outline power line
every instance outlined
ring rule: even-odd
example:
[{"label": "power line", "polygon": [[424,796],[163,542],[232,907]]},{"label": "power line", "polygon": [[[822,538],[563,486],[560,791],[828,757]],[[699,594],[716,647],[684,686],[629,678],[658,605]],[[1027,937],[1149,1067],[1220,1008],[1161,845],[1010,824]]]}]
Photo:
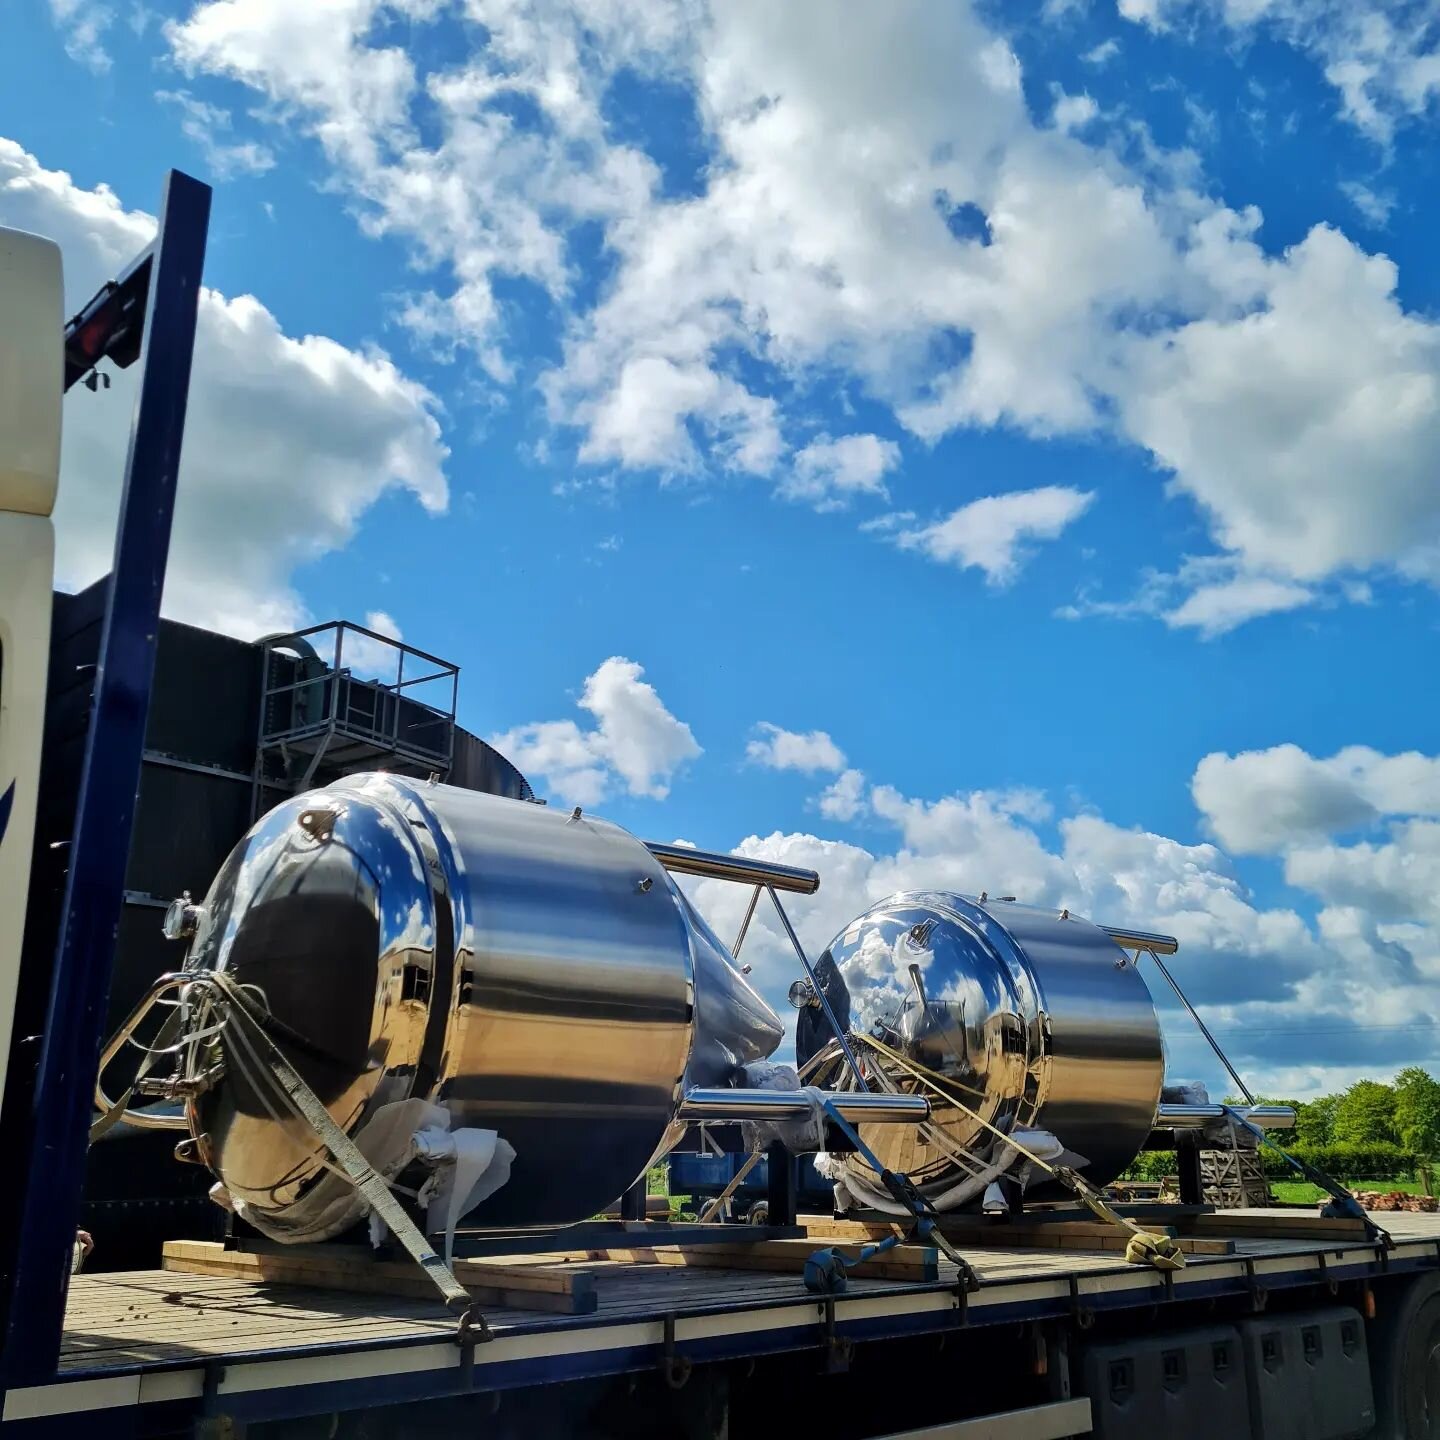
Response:
[{"label": "power line", "polygon": [[1407,1032],[1422,1032],[1440,1030],[1440,1021],[1433,1020],[1428,1022],[1409,1022],[1390,1024],[1362,1024],[1321,1027],[1284,1027],[1252,1026],[1223,1029],[1212,1029],[1212,1033],[1218,1036],[1273,1036],[1277,1037],[1346,1034],[1362,1031]]}]

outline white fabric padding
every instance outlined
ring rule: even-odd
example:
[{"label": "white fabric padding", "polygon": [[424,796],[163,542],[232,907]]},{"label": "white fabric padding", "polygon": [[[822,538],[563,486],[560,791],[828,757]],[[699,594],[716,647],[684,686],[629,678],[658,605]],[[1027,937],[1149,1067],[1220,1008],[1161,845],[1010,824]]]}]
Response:
[{"label": "white fabric padding", "polygon": [[418,1158],[437,1164],[433,1187],[428,1186],[427,1230],[432,1234],[443,1230],[445,1238],[444,1256],[448,1266],[453,1258],[454,1231],[459,1220],[507,1182],[517,1153],[495,1130],[472,1128],[449,1131],[436,1127],[420,1131],[414,1136]]}]

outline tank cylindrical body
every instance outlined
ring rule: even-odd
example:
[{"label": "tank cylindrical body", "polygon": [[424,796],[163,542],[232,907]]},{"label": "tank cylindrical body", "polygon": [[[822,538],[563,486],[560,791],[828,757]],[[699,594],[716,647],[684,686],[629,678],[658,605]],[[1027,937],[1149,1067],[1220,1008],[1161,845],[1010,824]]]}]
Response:
[{"label": "tank cylindrical body", "polygon": [[[511,1179],[472,1216],[478,1225],[566,1223],[606,1206],[641,1174],[674,1120],[685,1087],[734,1084],[740,1065],[768,1057],[781,1039],[781,1025],[646,846],[611,823],[519,801],[386,775],[354,776],[281,805],[256,826],[226,862],[207,897],[188,965],[225,970],[264,991],[277,1042],[339,1123],[374,1161],[410,1100],[445,1106],[453,1125],[496,1129],[517,1151]],[[322,1166],[323,1147],[302,1123],[278,1117],[233,1062],[218,1085],[195,1101],[191,1119],[214,1171],[251,1221],[281,1238],[301,1240],[337,1233],[363,1213],[358,1194]]]},{"label": "tank cylindrical body", "polygon": [[[1006,1133],[1021,1129],[1047,1131],[1062,1143],[1086,1178],[1100,1185],[1114,1178],[1141,1151],[1154,1123],[1163,1080],[1163,1050],[1158,1021],[1145,983],[1114,940],[1098,927],[1067,912],[927,892],[893,895],[852,922],[817,961],[816,973],[841,1026],[848,1024],[869,1064],[885,1071],[885,1084],[930,1095],[933,1110],[928,1126],[916,1131],[861,1126],[862,1137],[888,1167],[905,1171],[938,1208],[965,1202],[985,1187],[975,1176],[990,1162],[1014,1156],[975,1116]],[[815,1067],[814,1083],[840,1083],[844,1066],[832,1045]],[[846,1161],[850,1174],[873,1192],[874,1175],[861,1159]],[[909,1063],[909,1070],[863,1042],[868,1034]],[[801,1064],[808,1059],[802,1037],[814,1010],[802,1011]]]}]

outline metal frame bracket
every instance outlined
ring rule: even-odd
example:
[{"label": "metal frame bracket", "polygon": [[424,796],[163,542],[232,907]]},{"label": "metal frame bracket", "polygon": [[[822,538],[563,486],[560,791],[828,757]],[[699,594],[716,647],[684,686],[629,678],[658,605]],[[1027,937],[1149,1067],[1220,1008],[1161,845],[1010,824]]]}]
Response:
[{"label": "metal frame bracket", "polygon": [[663,1350],[659,1368],[668,1388],[678,1391],[687,1384],[693,1371],[693,1362],[688,1356],[678,1353],[676,1346],[676,1315],[672,1312],[663,1316]]},{"label": "metal frame bracket", "polygon": [[1091,1329],[1095,1322],[1095,1313],[1093,1308],[1084,1304],[1081,1297],[1080,1277],[1073,1273],[1068,1276],[1069,1308],[1071,1319],[1078,1329],[1085,1331]]},{"label": "metal frame bracket", "polygon": [[855,1348],[855,1340],[837,1333],[835,1313],[835,1300],[833,1295],[826,1295],[819,1307],[824,1334],[823,1343],[826,1353],[826,1374],[847,1373],[853,1359]]},{"label": "metal frame bracket", "polygon": [[1257,1314],[1266,1310],[1268,1302],[1268,1289],[1257,1279],[1254,1257],[1246,1256],[1243,1261],[1248,1292],[1252,1310]]}]

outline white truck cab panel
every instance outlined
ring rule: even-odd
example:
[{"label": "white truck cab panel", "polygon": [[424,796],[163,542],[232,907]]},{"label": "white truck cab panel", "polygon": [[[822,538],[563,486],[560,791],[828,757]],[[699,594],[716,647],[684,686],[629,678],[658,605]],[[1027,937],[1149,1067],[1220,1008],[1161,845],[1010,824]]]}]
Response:
[{"label": "white truck cab panel", "polygon": [[60,250],[51,242],[26,233],[0,229],[0,1096],[3,1092],[19,968],[33,840],[45,701],[54,568],[52,513],[58,486],[63,388],[63,288]]}]

